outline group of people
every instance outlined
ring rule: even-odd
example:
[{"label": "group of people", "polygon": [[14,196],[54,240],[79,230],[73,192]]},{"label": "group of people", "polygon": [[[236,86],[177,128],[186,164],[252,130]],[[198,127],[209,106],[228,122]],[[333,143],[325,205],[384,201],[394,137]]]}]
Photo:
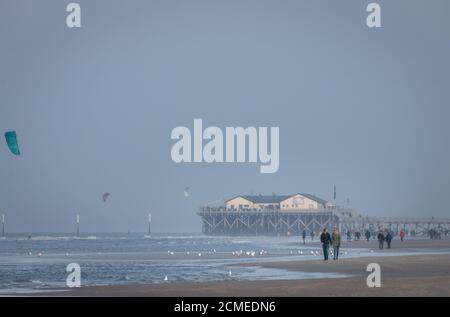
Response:
[{"label": "group of people", "polygon": [[439,228],[440,229],[433,228],[428,231],[428,236],[429,234],[430,239],[442,239],[442,235],[443,233],[446,237],[448,234],[448,230],[446,229],[443,230]]},{"label": "group of people", "polygon": [[324,228],[320,236],[320,241],[322,244],[324,259],[326,262],[329,258],[330,248],[330,244],[333,248],[333,260],[338,260],[339,254],[339,250],[341,243],[341,235],[338,229],[336,228],[334,229],[332,234],[330,236],[330,234],[327,230],[327,228]]},{"label": "group of people", "polygon": [[[354,237],[355,241],[359,241],[361,238],[361,232],[357,231],[355,232],[354,233]],[[347,230],[347,241],[351,241],[352,234],[350,230]]]},{"label": "group of people", "polygon": [[[377,239],[379,244],[379,249],[384,249],[384,244],[386,241],[387,247],[389,250],[391,247],[391,243],[393,238],[392,233],[388,230],[380,230],[377,235]],[[402,240],[403,242],[403,237]]]},{"label": "group of people", "polygon": [[[326,261],[329,259],[330,247],[332,247],[333,260],[338,260],[339,255],[339,251],[341,244],[341,235],[338,228],[334,228],[333,232],[330,234],[327,230],[327,228],[324,228],[320,235],[320,241],[322,244],[324,259]],[[389,250],[391,247],[391,243],[393,239],[393,234],[389,230],[385,229],[386,230],[380,230],[377,235],[377,239],[379,244],[379,249],[384,249],[384,244],[386,243]],[[371,232],[367,230],[365,234],[367,241],[369,241],[371,236]],[[402,230],[399,234],[402,242],[406,233]],[[305,243],[306,234],[304,230],[303,235],[303,243]]]},{"label": "group of people", "polygon": [[[303,230],[302,234],[302,238],[303,244],[306,244],[306,230]],[[315,240],[314,239],[314,231],[311,231],[310,234],[311,241]]]}]

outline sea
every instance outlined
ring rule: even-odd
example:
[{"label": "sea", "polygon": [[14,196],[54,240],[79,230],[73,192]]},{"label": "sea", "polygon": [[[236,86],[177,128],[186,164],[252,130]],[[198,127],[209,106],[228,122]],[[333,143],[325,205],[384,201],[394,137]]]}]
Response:
[{"label": "sea", "polygon": [[[332,278],[339,278],[349,276],[336,273],[324,273],[298,272],[252,266],[239,266],[240,263],[318,259],[322,257],[320,248],[301,244],[299,237],[240,237],[206,236],[199,234],[157,234],[149,236],[142,234],[97,234],[93,233],[78,237],[64,234],[36,234],[31,236],[16,234],[0,239],[0,294],[24,294],[66,288],[69,274],[67,270],[69,264],[76,263],[81,269],[81,286],[186,282],[224,281],[229,280],[250,280]],[[341,257],[371,256],[374,250],[364,249],[341,249]]]}]

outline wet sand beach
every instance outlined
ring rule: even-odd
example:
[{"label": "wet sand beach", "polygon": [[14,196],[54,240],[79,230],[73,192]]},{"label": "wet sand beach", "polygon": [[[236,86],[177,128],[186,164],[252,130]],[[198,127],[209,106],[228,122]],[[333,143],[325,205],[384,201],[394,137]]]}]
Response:
[{"label": "wet sand beach", "polygon": [[[235,297],[258,296],[416,296],[450,296],[450,253],[441,255],[425,255],[352,258],[326,262],[321,260],[247,263],[241,266],[256,266],[306,272],[329,272],[348,274],[352,277],[340,278],[333,278],[290,280],[252,281],[225,281],[219,282],[143,284],[115,286],[94,286],[32,295],[81,296],[215,296]],[[366,279],[369,274],[366,270],[367,265],[374,262],[381,265],[381,288],[369,288],[366,284]]]}]

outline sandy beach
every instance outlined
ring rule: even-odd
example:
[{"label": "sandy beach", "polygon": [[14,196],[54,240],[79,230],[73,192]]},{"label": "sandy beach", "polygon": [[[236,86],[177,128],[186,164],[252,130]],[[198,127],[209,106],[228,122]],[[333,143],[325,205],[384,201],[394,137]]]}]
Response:
[{"label": "sandy beach", "polygon": [[[243,263],[238,266],[254,266],[304,272],[341,273],[350,277],[291,280],[235,281],[225,281],[196,283],[192,282],[151,284],[139,284],[112,286],[90,286],[77,289],[66,289],[31,295],[72,296],[200,296],[244,297],[249,296],[326,296],[450,296],[450,254],[432,254],[388,256],[379,256],[375,253],[373,257],[357,258],[348,258],[337,261],[310,260],[302,261],[294,260],[290,261]],[[403,243],[396,241],[402,249],[409,249],[420,248],[438,251],[448,249],[450,245],[450,240],[411,240]],[[366,284],[366,279],[369,273],[365,271],[369,263],[378,263],[381,267],[381,288],[369,288]],[[344,243],[346,248],[351,247],[376,247],[376,242],[362,241],[358,242]]]}]

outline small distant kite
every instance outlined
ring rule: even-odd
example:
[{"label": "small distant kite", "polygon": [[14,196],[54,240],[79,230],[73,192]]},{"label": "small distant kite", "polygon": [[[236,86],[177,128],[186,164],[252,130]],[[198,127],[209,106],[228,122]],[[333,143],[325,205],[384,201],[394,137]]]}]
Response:
[{"label": "small distant kite", "polygon": [[189,187],[185,187],[184,190],[184,195],[185,197],[189,197],[190,195],[189,191],[191,186],[187,186]]},{"label": "small distant kite", "polygon": [[5,133],[5,138],[8,146],[11,152],[15,155],[20,155],[20,152],[17,139],[17,135],[15,131],[9,131]]},{"label": "small distant kite", "polygon": [[103,203],[104,202],[106,202],[111,194],[109,193],[104,193],[102,196]]}]

